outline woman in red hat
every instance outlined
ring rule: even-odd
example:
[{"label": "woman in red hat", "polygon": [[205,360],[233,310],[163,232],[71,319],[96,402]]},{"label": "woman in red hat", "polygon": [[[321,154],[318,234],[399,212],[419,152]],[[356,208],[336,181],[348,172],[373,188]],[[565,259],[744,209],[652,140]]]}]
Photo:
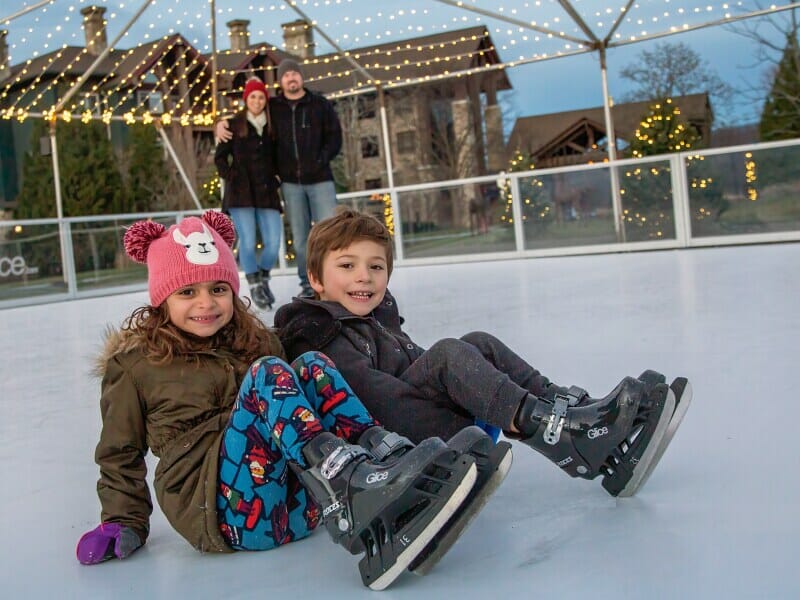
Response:
[{"label": "woman in red hat", "polygon": [[[230,120],[230,127],[234,137],[229,141],[219,143],[215,153],[215,162],[220,176],[226,181],[222,209],[232,217],[239,240],[239,264],[246,274],[252,300],[259,309],[270,309],[276,300],[269,287],[270,270],[278,259],[282,208],[278,192],[279,183],[273,154],[272,133],[267,105],[269,95],[264,83],[256,77],[247,80],[243,95],[245,108]],[[256,252],[256,224],[263,244],[259,257]]]}]

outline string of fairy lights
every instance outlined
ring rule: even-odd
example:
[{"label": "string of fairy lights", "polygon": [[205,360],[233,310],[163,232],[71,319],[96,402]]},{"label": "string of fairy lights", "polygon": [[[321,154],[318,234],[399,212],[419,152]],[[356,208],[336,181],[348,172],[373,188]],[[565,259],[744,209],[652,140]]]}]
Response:
[{"label": "string of fairy lights", "polygon": [[[47,103],[75,81],[95,58],[89,51],[81,20],[88,7],[96,6],[103,10],[103,27],[119,27],[132,7],[126,2],[79,0],[52,0],[26,16],[1,22],[12,76],[0,81],[0,118],[21,121],[31,117],[89,122],[93,120],[172,124],[184,126],[210,126],[215,121],[210,53],[210,4],[177,0],[156,0],[139,25],[127,32],[103,64],[103,74],[89,79],[58,116]],[[456,76],[467,76],[485,70],[512,67],[520,63],[589,49],[574,39],[586,34],[566,15],[514,24],[556,3],[540,1],[516,2],[514,6],[491,6],[491,11],[510,20],[487,23],[487,2],[463,1],[463,10],[445,10],[433,1],[431,7],[419,8],[352,0],[296,0],[293,4],[306,10],[336,9],[332,18],[315,23],[348,51],[343,54],[314,55],[304,61],[316,74],[306,80],[310,86],[333,79],[341,80],[332,96],[353,94],[373,87],[436,81]],[[686,0],[681,5],[665,0],[662,11],[641,16],[635,3],[612,36],[615,41],[634,40],[660,30],[676,31],[711,18],[728,18],[736,11],[748,10],[744,1],[696,4]],[[279,46],[232,39],[233,35],[283,38],[281,24],[298,18],[285,1],[245,5],[233,2],[223,7],[217,2],[216,22],[246,18],[255,25],[248,31],[236,33],[217,30],[218,40],[227,36],[229,46],[247,45],[251,61],[264,52],[280,50]],[[596,8],[579,4],[574,8],[601,38],[616,21],[623,6]],[[476,26],[487,27],[481,34],[463,35],[444,41],[431,41],[431,36]],[[755,161],[749,156],[745,176],[751,201],[757,199]],[[274,65],[216,71],[218,76],[231,82],[238,73],[274,69]],[[350,63],[356,59],[376,79],[366,79]],[[159,110],[152,110],[147,93],[159,94]],[[222,89],[222,97],[238,98],[241,89]],[[644,121],[636,135],[646,137],[653,122]],[[680,140],[669,150],[682,152],[691,146]],[[87,96],[99,96],[99,106],[86,107]],[[259,28],[266,20],[276,24],[272,29]],[[651,117],[653,121],[673,118],[664,114]],[[691,181],[702,188],[712,181]],[[221,50],[219,56],[234,54],[232,50]],[[19,54],[27,57],[23,63],[14,60]]]},{"label": "string of fairy lights", "polygon": [[[328,19],[315,23],[324,30],[333,32],[335,43],[351,48],[357,44],[390,44],[364,51],[353,50],[350,56],[377,74],[375,80],[360,80],[337,94],[346,95],[379,85],[436,81],[463,72],[467,75],[486,69],[497,68],[496,60],[480,67],[465,69],[463,63],[484,52],[513,52],[533,42],[556,41],[558,45],[553,50],[520,54],[506,66],[514,66],[515,62],[567,53],[581,45],[558,39],[561,34],[581,34],[580,28],[564,15],[529,21],[530,26],[552,30],[551,34],[502,22],[491,26],[487,33],[503,40],[499,45],[477,51],[449,53],[443,44],[424,44],[416,40],[396,43],[391,40],[399,36],[425,36],[487,22],[485,15],[468,12],[488,5],[474,0],[458,3],[464,10],[448,9],[436,3],[420,8],[352,0],[297,0],[291,4],[311,12],[327,10]],[[80,47],[80,11],[91,5],[107,9],[106,23],[120,24],[131,7],[125,2],[74,0],[66,5],[64,0],[53,0],[19,21],[25,24],[17,32],[14,27],[18,22],[8,20],[1,24],[9,33],[9,59],[12,65],[18,52],[28,55],[25,65],[10,79],[0,83],[0,102],[7,99],[18,86],[29,81],[27,69],[37,57],[51,55],[29,87],[37,89],[34,98],[23,101],[27,94],[18,94],[10,107],[6,101],[0,117],[22,120],[32,115],[54,116],[39,104],[53,86],[65,83],[78,56],[54,78],[45,78],[49,68],[69,46],[63,43],[57,50],[53,49],[58,38]],[[208,2],[202,4],[185,0],[156,0],[137,31],[138,44],[129,47],[128,52],[159,39],[155,31],[165,29],[162,40],[179,33],[201,53],[209,53],[210,22]],[[693,18],[728,17],[733,9],[744,9],[744,2],[707,4],[695,6],[675,6],[665,0],[663,11],[645,17],[632,10],[625,16],[624,23],[635,29],[635,33],[615,33],[615,39],[634,39],[666,24],[673,28],[687,27]],[[217,21],[245,17],[262,25],[266,20],[278,24],[297,17],[287,2],[274,2],[245,5],[233,2],[217,7]],[[591,8],[578,5],[576,11],[600,32],[612,25],[622,7]],[[356,73],[352,68],[340,68],[347,57],[330,55],[311,58],[312,64],[327,63],[332,69],[309,80],[309,85],[329,78],[348,79]],[[498,15],[515,19],[545,12],[550,3],[536,2],[510,2],[508,6],[491,7]],[[108,81],[94,82],[84,95],[102,89],[107,96],[130,98],[132,94],[122,92],[126,85],[145,86],[145,72],[135,83],[131,77],[118,79],[115,85],[103,87]],[[435,50],[440,55],[433,59],[393,61],[392,55],[402,51]],[[181,121],[194,124],[198,111],[213,104],[207,95],[199,95],[183,107],[193,115]],[[66,119],[75,118],[77,110],[85,121],[89,111],[80,110],[80,97],[57,116]],[[283,29],[274,26],[270,29],[253,27],[253,35],[281,38]],[[145,107],[134,107],[131,112],[137,120],[152,120]],[[119,58],[109,71],[122,67],[124,51],[115,51]],[[166,120],[179,122],[181,116],[170,110]],[[417,77],[396,73],[402,69],[419,71]],[[53,22],[43,35],[39,35],[41,23]],[[438,62],[444,67],[439,73],[428,72]],[[123,42],[135,36],[129,31],[122,38]],[[679,26],[671,23],[677,17],[683,21]],[[108,109],[99,118],[108,121]],[[132,73],[138,72],[135,67],[124,65]],[[42,40],[39,48],[34,47],[34,40]],[[162,48],[164,60],[171,55]],[[218,31],[218,39],[226,34]]]}]

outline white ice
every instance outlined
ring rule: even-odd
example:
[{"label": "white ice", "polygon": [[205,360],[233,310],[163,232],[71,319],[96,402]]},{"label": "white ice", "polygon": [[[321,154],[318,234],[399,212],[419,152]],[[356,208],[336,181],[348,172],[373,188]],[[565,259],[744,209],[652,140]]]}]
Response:
[{"label": "white ice", "polygon": [[[644,488],[633,499],[612,499],[596,481],[572,480],[529,448],[515,443],[514,465],[506,481],[466,533],[432,573],[423,578],[405,574],[383,595],[389,598],[800,598],[797,436],[800,414],[800,244],[767,245],[398,268],[391,281],[409,332],[422,345],[477,329],[492,332],[556,382],[583,386],[596,395],[607,393],[624,375],[636,375],[648,367],[691,379],[695,399],[669,450]],[[358,598],[374,594],[361,586],[354,557],[332,544],[325,531],[270,552],[206,556],[195,551],[172,530],[156,507],[149,543],[127,560],[86,567],[75,561],[77,537],[96,525],[99,513],[93,453],[99,431],[98,382],[89,375],[105,326],[117,323],[146,297],[140,293],[0,311],[2,386],[0,401],[0,479],[2,483],[0,593],[3,598],[174,598],[211,599],[303,597]],[[283,301],[298,290],[295,276],[274,278],[275,294]]]}]

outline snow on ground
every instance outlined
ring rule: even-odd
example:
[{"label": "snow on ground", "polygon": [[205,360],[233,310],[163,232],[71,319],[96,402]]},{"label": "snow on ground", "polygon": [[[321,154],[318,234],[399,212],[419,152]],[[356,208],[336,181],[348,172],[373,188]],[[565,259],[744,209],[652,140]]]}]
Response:
[{"label": "snow on ground", "polygon": [[[407,330],[422,345],[477,329],[492,332],[558,383],[582,385],[595,395],[605,394],[623,377],[650,368],[690,377],[695,397],[685,421],[652,478],[634,499],[615,500],[595,481],[572,480],[529,448],[515,443],[514,465],[508,478],[456,546],[427,578],[405,575],[383,594],[387,598],[499,597],[560,598],[800,598],[798,494],[796,429],[800,412],[797,395],[800,279],[800,243],[398,268],[390,285],[407,320]],[[147,297],[140,293],[0,311],[3,392],[0,396],[0,469],[5,507],[0,513],[4,543],[0,548],[0,590],[4,598],[274,598],[292,594],[355,598],[374,594],[361,586],[354,558],[332,543],[325,532],[270,552],[199,555],[173,531],[156,508],[148,544],[129,559],[85,568],[75,561],[75,544],[80,534],[96,525],[99,513],[93,452],[99,432],[98,383],[88,375],[106,324],[116,324]],[[285,276],[272,280],[280,302],[298,290],[296,278]]]}]

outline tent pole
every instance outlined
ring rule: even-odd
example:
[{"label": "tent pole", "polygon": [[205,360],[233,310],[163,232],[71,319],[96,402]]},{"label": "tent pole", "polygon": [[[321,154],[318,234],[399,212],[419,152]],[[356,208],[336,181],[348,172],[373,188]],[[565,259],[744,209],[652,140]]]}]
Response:
[{"label": "tent pole", "polygon": [[604,116],[606,129],[608,158],[610,166],[610,180],[615,232],[619,242],[626,242],[626,234],[622,214],[622,206],[619,186],[618,169],[616,165],[617,158],[615,129],[610,108],[610,98],[608,88],[606,57],[606,49],[605,44],[601,43],[598,48],[600,59]]},{"label": "tent pole", "polygon": [[165,131],[162,126],[157,126],[156,128],[160,135],[162,140],[179,172],[191,196],[194,203],[198,210],[204,210],[189,179]]}]

